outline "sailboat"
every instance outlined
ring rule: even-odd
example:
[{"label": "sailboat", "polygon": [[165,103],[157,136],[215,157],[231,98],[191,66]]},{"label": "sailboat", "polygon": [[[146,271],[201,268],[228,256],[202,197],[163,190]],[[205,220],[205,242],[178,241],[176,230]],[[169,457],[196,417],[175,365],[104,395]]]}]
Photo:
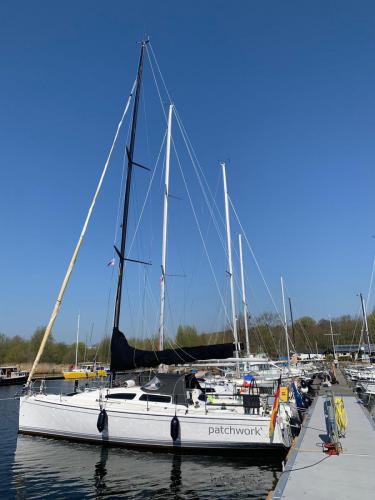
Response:
[{"label": "sailboat", "polygon": [[91,363],[85,362],[78,364],[78,350],[79,342],[80,320],[80,314],[78,314],[77,321],[76,345],[75,356],[75,365],[70,367],[69,370],[64,370],[63,373],[64,379],[68,379],[72,380],[102,377],[106,377],[108,375],[109,369],[100,363],[95,362]]},{"label": "sailboat", "polygon": [[[87,218],[83,230],[70,264],[38,354],[34,363],[24,395],[20,398],[19,421],[19,432],[24,433],[107,444],[170,449],[203,449],[232,450],[247,449],[284,450],[291,445],[292,436],[289,424],[289,417],[283,405],[277,405],[279,412],[272,412],[271,402],[262,401],[258,394],[238,394],[231,397],[218,395],[210,400],[193,374],[185,373],[159,373],[145,381],[135,373],[132,379],[104,388],[87,389],[67,395],[46,394],[42,391],[37,393],[32,390],[31,379],[33,371],[42,354],[46,339],[53,325],[88,223]],[[135,144],[138,109],[141,87],[144,57],[148,41],[142,41],[135,88],[135,92],[129,148],[127,148],[128,164],[122,223],[121,246],[116,251],[119,260],[118,277],[111,347],[111,370],[114,381],[118,372],[143,368],[156,368],[160,365],[174,365],[189,364],[198,360],[225,359],[234,356],[238,361],[238,342],[231,343],[184,348],[184,347],[147,351],[131,347],[120,327],[120,319],[123,275],[126,258],[126,241],[133,166],[141,166],[133,160]],[[166,159],[170,155],[167,148]]]}]

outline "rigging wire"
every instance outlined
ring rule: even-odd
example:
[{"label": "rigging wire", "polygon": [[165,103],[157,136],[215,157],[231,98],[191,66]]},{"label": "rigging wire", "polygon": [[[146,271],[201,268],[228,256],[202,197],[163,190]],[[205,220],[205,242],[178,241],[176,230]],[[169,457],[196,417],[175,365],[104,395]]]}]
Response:
[{"label": "rigging wire", "polygon": [[[253,258],[257,266],[259,272],[266,287],[268,293],[271,298],[277,314],[283,325],[283,321],[267,284],[258,262],[252,249],[250,248]],[[224,220],[220,212],[215,198],[212,194],[211,190],[205,176],[202,168],[199,162],[196,157],[196,160],[208,190],[213,200],[215,206],[218,212],[223,225],[225,224]],[[225,243],[220,236],[220,232],[219,228],[216,223],[215,226],[223,247],[226,257],[228,257],[226,248]],[[187,141],[189,142],[195,157],[196,154],[185,129],[183,125],[180,120],[180,126],[184,129],[186,136]],[[238,276],[234,275],[235,282],[238,290],[241,290],[239,281]],[[236,213],[237,220],[240,224],[241,229],[244,234],[244,230]],[[239,257],[236,247],[233,247],[237,258]],[[233,205],[229,196],[229,198],[233,209],[234,209]],[[215,224],[215,220],[216,220],[214,215],[212,215]],[[176,108],[175,113],[178,113]],[[249,245],[248,239],[247,241],[248,245]],[[245,237],[247,239],[246,234]]]},{"label": "rigging wire", "polygon": [[118,124],[114,138],[112,143],[103,169],[93,197],[90,205],[77,243],[70,261],[62,283],[53,309],[42,340],[27,380],[27,386],[29,386],[31,382],[34,373],[42,355],[49,336],[53,328],[55,321],[60,309],[67,285],[68,285],[71,275],[83,241],[98,197],[110,162],[115,145],[116,145],[119,134],[130,104],[136,85],[137,79],[133,85],[132,89],[127,101],[124,111]]},{"label": "rigging wire", "polygon": [[375,256],[374,256],[372,269],[370,281],[367,298],[366,305],[366,310],[368,310],[369,303],[371,295],[373,282],[375,267]]},{"label": "rigging wire", "polygon": [[[366,302],[366,310],[368,310],[372,289],[374,275],[375,267],[375,257],[374,257],[368,292]],[[354,345],[354,341],[357,329],[361,314],[361,306],[359,306],[357,316],[356,322],[352,338],[351,345]],[[364,330],[364,318],[362,318],[362,322],[358,344],[357,356],[358,356],[361,348],[362,341]]]},{"label": "rigging wire", "polygon": [[[149,183],[146,195],[136,226],[130,245],[128,254],[130,255],[142,218],[147,202],[159,162],[161,153],[162,152],[166,136],[166,132],[165,132],[153,170]],[[116,243],[118,234],[121,211],[121,207],[123,196],[124,175],[127,155],[126,156],[126,148],[123,157],[123,164],[122,175],[120,185],[120,190],[118,202],[118,207],[114,235],[114,246]],[[113,265],[110,280],[110,287],[108,295],[107,304],[106,320],[105,321],[104,334],[107,335],[109,322],[109,315],[112,292],[113,289],[114,267]],[[113,260],[116,251],[113,248]],[[129,136],[130,125],[127,132]],[[107,355],[109,355],[109,351],[110,347],[109,346]],[[126,261],[124,267],[126,267]]]},{"label": "rigging wire", "polygon": [[[294,322],[296,326],[298,324],[303,334],[308,348],[311,354],[314,350],[310,341],[308,337],[308,335],[305,328],[304,328],[303,324],[299,319],[295,320]],[[290,295],[288,292],[287,286],[285,286],[286,292],[286,293],[289,297]],[[295,305],[293,302],[293,307],[294,313],[296,310]],[[295,345],[294,347],[294,348],[296,352]]]},{"label": "rigging wire", "polygon": [[230,196],[229,197],[229,201],[242,232],[248,247],[250,251],[263,282],[277,314],[282,324],[284,324],[284,322],[277,307],[265,278],[259,264],[257,259],[248,239],[245,231],[240,220],[236,210]]},{"label": "rigging wire", "polygon": [[221,295],[220,290],[216,276],[210,256],[203,235],[201,227],[199,223],[198,217],[196,213],[192,199],[180,161],[178,154],[176,150],[174,142],[172,141],[174,149],[176,155],[179,168],[183,181],[189,200],[190,205],[193,212],[194,217],[198,230],[207,258],[211,272],[215,282],[216,287],[220,297],[228,321],[230,321],[228,313],[222,296]]},{"label": "rigging wire", "polygon": [[[172,137],[172,143],[183,182],[186,191],[189,199],[189,201],[193,214],[198,230],[209,264],[210,269],[214,279],[216,287],[222,301],[223,306],[226,314],[229,320],[229,318],[225,304],[220,294],[220,289],[218,285],[217,279],[213,267],[203,235],[202,231],[190,193],[183,170],[181,164],[179,156],[176,149],[175,144]],[[146,53],[147,53],[158,94],[165,120],[167,120],[167,118],[163,105],[160,91],[155,74],[150,56],[148,49]],[[175,112],[175,105],[174,107],[174,114]],[[170,97],[167,91],[169,99]]]},{"label": "rigging wire", "polygon": [[140,317],[139,324],[138,336],[144,336],[144,332],[145,312],[146,290],[147,282],[147,271],[146,267],[149,267],[147,266],[142,266],[144,271],[143,275],[144,279],[144,283],[142,296],[141,305],[141,310],[142,312]]},{"label": "rigging wire", "polygon": [[[186,302],[191,290],[195,277],[200,275],[201,270],[203,263],[204,256],[205,256],[204,250],[202,247],[202,251],[196,265],[194,267],[187,284],[186,297]],[[209,233],[211,229],[211,219],[209,219],[207,223],[207,228],[205,234],[205,239],[208,240]],[[197,296],[193,295],[190,302],[189,308],[192,310],[193,306],[196,297]],[[216,188],[216,192],[217,192],[219,185],[220,178],[218,175],[218,180]],[[218,317],[217,314],[214,317],[216,322]],[[224,280],[224,283],[227,283],[227,280]],[[221,311],[221,306],[219,306],[219,307]],[[185,314],[186,316],[186,311]]]},{"label": "rigging wire", "polygon": [[[212,199],[220,218],[223,226],[224,226],[224,220],[218,207],[215,199],[208,183],[186,130],[179,115],[177,108],[174,105],[174,113],[194,169],[210,214],[224,251],[227,254],[226,246],[213,210],[208,198],[206,191],[203,185],[202,178]],[[246,240],[263,281],[266,287],[268,293],[275,308],[277,314],[282,324],[283,322],[274,300],[261,270],[258,262],[245,234]],[[171,102],[171,97],[167,88],[157,60],[151,45],[150,46],[151,51],[163,85],[170,102]],[[147,51],[152,72],[165,119],[166,119],[166,115],[162,103],[161,93],[159,88],[149,53]],[[236,217],[240,224],[243,233],[244,231],[239,219],[237,213],[235,212]],[[236,284],[238,289],[240,289],[238,279],[235,275]],[[274,340],[273,336],[268,324],[267,326],[271,334],[271,338]],[[201,175],[199,174],[198,169],[200,169]],[[275,345],[277,352],[279,351]],[[231,202],[233,208],[233,203]],[[237,255],[236,248],[235,251]]]},{"label": "rigging wire", "polygon": [[[196,154],[189,138],[180,118],[179,117],[177,109],[175,107],[175,112],[181,132],[185,142],[186,147],[189,152],[189,145],[192,150],[201,173],[214,204],[218,212],[223,226],[225,223],[223,218],[219,210],[216,200],[216,196],[213,195],[205,176],[202,168],[196,156]],[[202,191],[213,222],[225,254],[228,259],[228,255],[226,245],[215,216],[207,196],[202,182],[201,181],[200,176],[195,166],[194,161],[190,153],[190,157]],[[273,299],[270,291],[253,252],[251,252],[267,289],[282,324],[283,322]],[[237,290],[240,292],[239,297],[241,294],[241,287],[238,274],[234,273],[234,279]],[[239,259],[239,255],[235,246],[233,246],[234,253]],[[276,352],[280,352],[275,343]],[[271,331],[268,325],[267,326],[273,339]],[[241,227],[242,231],[244,232],[242,225]]]},{"label": "rigging wire", "polygon": [[[216,208],[218,214],[224,228],[224,220],[218,206],[214,195],[213,195],[203,170],[197,157],[196,153],[176,107],[174,105],[174,113],[183,139],[196,175],[213,223],[225,253],[227,257],[227,252],[224,240],[216,217],[213,208]],[[247,237],[232,201],[229,196],[231,205],[244,236],[259,273],[274,307],[277,315],[283,325],[284,323],[280,314],[256,257]],[[151,44],[149,44],[152,56],[165,91],[171,103],[172,100],[166,84],[154,51]],[[161,94],[149,52],[147,51],[150,65],[159,98],[165,119],[166,119],[166,114],[163,107]],[[276,349],[279,353],[272,332],[267,323],[267,327],[270,333]],[[206,256],[208,254],[201,231],[200,233]],[[183,175],[180,161],[179,166],[186,189],[186,181]],[[237,288],[240,289],[238,277],[234,276]],[[216,276],[212,269],[216,285],[217,285]],[[213,201],[211,205],[207,191]],[[193,213],[197,223],[197,216],[193,209]],[[220,290],[218,290],[221,300],[223,301]],[[225,305],[223,303],[228,320],[229,320]],[[290,339],[292,346],[296,349],[291,339]],[[234,246],[235,253],[238,255]]]},{"label": "rigging wire", "polygon": [[154,166],[151,178],[148,187],[144,201],[142,207],[136,226],[131,242],[129,248],[128,255],[130,256],[136,236],[138,232],[145,208],[150,194],[150,192],[153,182],[159,161],[162,149],[163,148],[166,136],[166,132],[165,131],[163,138],[156,162]]},{"label": "rigging wire", "polygon": [[[117,242],[118,230],[120,226],[119,223],[121,213],[121,209],[124,192],[123,188],[124,184],[125,171],[126,161],[126,148],[123,155],[122,169],[117,208],[116,220],[114,228],[113,246],[111,263],[114,262],[115,254],[114,248]],[[109,334],[108,330],[109,326],[109,318],[110,310],[114,311],[114,304],[111,305],[111,301],[114,281],[115,271],[115,266],[111,264],[111,271],[109,279],[109,284],[107,301],[106,314],[105,319],[103,336],[104,338]],[[128,141],[129,135],[130,133],[131,123],[130,120],[127,131],[125,145]],[[109,359],[110,353],[110,342],[108,342],[107,355],[107,359]]]},{"label": "rigging wire", "polygon": [[[198,172],[195,168],[195,172],[199,181],[201,189],[204,195],[210,214],[215,226],[218,235],[225,253],[226,257],[228,257],[226,246],[223,238],[220,232],[219,226],[217,222],[211,206],[209,202]],[[274,301],[271,293],[263,275],[260,268],[258,261],[256,260],[254,252],[251,249],[252,255],[260,273],[264,283],[270,296],[274,306],[282,324],[283,324],[283,321],[278,310]],[[216,207],[220,215],[220,217],[224,225],[224,221],[220,213],[214,196],[213,196],[203,172],[198,161],[197,161],[203,177]],[[175,112],[181,132],[185,141],[185,144],[189,152],[189,147],[185,136],[183,132],[184,128],[181,121],[178,117],[178,113],[175,107]],[[234,280],[237,288],[241,293],[241,288],[238,276],[235,272],[234,275]],[[233,247],[235,253],[238,259],[239,257],[236,247]],[[191,158],[194,167],[196,166],[192,157]],[[244,232],[242,225],[240,224],[242,232]],[[239,220],[237,215],[236,213],[237,220]],[[279,351],[276,346],[277,352]],[[230,201],[232,205],[232,203],[229,196]],[[249,242],[247,241],[247,242],[249,246]]]},{"label": "rigging wire", "polygon": [[[136,225],[134,233],[129,247],[128,253],[129,257],[133,248],[140,225],[142,220],[147,203],[150,195],[151,190],[156,174],[158,167],[161,154],[164,144],[166,136],[166,132],[165,131],[159,150],[148,186],[144,200],[142,206]],[[129,290],[127,286],[127,294],[130,302]],[[138,239],[138,247],[140,247]],[[125,264],[124,268],[126,266],[126,262]],[[134,329],[134,323],[133,326]]]},{"label": "rigging wire", "polygon": [[[351,342],[351,345],[354,345],[354,341],[356,334],[359,322],[361,310],[361,306],[359,306],[357,315],[356,316],[356,321],[355,325]],[[359,339],[359,343],[360,341],[362,339]]]}]

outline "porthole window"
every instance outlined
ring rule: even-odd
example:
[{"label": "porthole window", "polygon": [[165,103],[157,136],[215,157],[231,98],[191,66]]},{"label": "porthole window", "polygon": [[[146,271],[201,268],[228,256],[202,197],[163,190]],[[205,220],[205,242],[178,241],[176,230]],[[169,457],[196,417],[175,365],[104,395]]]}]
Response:
[{"label": "porthole window", "polygon": [[137,395],[134,393],[114,393],[104,396],[108,399],[127,400],[132,400]]}]

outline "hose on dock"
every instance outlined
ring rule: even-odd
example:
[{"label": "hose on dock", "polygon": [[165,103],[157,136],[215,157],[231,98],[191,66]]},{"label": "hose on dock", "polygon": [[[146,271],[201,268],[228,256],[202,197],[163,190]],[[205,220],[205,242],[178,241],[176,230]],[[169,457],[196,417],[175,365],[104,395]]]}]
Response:
[{"label": "hose on dock", "polygon": [[344,437],[347,426],[348,420],[347,422],[347,417],[344,405],[344,402],[342,397],[335,397],[335,414],[338,430],[341,437]]}]

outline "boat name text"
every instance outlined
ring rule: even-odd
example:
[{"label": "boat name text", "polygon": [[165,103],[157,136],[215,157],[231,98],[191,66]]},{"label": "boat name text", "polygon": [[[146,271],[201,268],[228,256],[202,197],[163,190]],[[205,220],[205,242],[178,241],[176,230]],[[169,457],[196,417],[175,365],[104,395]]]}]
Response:
[{"label": "boat name text", "polygon": [[222,426],[209,426],[208,431],[210,436],[212,434],[230,435],[261,436],[261,427],[248,427],[242,428],[244,427]]}]

